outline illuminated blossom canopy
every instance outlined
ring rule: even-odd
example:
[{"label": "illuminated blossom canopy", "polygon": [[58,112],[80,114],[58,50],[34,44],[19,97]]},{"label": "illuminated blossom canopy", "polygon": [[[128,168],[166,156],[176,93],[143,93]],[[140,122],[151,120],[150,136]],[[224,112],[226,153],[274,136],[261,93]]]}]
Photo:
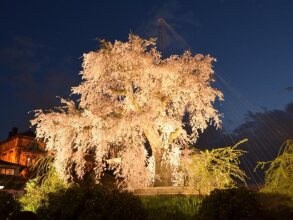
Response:
[{"label": "illuminated blossom canopy", "polygon": [[[61,100],[62,106],[50,111],[36,110],[32,125],[36,125],[37,138],[45,140],[47,150],[53,152],[55,156],[54,164],[59,174],[65,179],[71,179],[74,172],[80,179],[85,175],[87,158],[89,154],[94,155],[94,168],[97,182],[99,182],[104,170],[111,169],[121,185],[129,187],[141,187],[153,185],[155,181],[164,178],[164,167],[169,167],[172,184],[176,184],[180,162],[181,150],[197,140],[199,132],[205,130],[209,123],[214,123],[218,128],[221,124],[220,115],[213,105],[216,99],[222,100],[223,96],[221,92],[211,86],[213,79],[212,63],[215,59],[208,55],[197,54],[193,56],[189,50],[180,56],[174,54],[165,60],[157,50],[155,39],[146,40],[134,35],[129,35],[129,41],[124,43],[119,41],[113,43],[102,41],[101,49],[83,55],[82,84],[72,88],[72,94],[77,94],[80,98],[76,104],[71,100]],[[192,135],[187,134],[183,120],[184,115],[188,113],[189,117],[189,123],[192,128]]]}]

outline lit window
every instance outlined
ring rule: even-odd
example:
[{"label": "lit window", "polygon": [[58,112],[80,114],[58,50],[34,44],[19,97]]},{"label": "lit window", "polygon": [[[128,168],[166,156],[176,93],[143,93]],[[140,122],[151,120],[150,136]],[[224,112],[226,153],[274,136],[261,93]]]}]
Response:
[{"label": "lit window", "polygon": [[6,170],[5,174],[8,175],[14,175],[15,171],[14,169],[6,169]]},{"label": "lit window", "polygon": [[5,169],[4,168],[0,168],[0,174],[5,174]]}]

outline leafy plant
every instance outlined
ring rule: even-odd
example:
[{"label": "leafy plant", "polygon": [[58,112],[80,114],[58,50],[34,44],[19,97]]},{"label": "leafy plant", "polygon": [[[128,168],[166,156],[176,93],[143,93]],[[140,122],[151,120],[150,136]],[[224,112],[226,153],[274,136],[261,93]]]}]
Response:
[{"label": "leafy plant", "polygon": [[49,193],[56,192],[63,189],[67,188],[70,184],[65,183],[58,175],[55,169],[52,164],[53,158],[50,156],[41,156],[35,166],[33,172],[35,173],[35,177],[27,182],[24,190],[24,194],[18,199],[24,211],[30,211],[35,212],[39,207],[41,203],[47,202]]},{"label": "leafy plant", "polygon": [[217,188],[220,189],[236,186],[237,181],[245,182],[246,175],[244,171],[240,169],[239,164],[240,164],[239,157],[243,155],[246,152],[236,148],[242,143],[246,142],[248,139],[244,139],[232,147],[219,148],[210,150],[200,151],[194,151],[191,153],[187,154],[184,160],[182,160],[183,164],[183,170],[186,174],[185,185],[193,186],[200,190],[200,193],[206,194],[213,190]]},{"label": "leafy plant", "polygon": [[265,169],[265,182],[264,187],[260,191],[265,192],[277,193],[289,196],[293,199],[293,183],[292,185],[293,177],[293,140],[286,140],[282,145],[280,149],[279,154],[273,161],[263,162],[258,162],[256,169],[260,167],[261,169]]}]

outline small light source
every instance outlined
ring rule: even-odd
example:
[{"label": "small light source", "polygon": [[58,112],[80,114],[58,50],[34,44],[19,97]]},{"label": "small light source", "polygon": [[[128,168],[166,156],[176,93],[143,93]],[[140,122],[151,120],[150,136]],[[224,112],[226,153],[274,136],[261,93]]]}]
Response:
[{"label": "small light source", "polygon": [[0,185],[0,189],[5,189],[3,188],[5,187]]}]

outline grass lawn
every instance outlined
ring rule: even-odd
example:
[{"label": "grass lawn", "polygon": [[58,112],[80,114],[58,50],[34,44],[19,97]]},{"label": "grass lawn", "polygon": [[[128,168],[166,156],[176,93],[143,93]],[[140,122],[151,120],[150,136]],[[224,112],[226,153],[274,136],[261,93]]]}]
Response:
[{"label": "grass lawn", "polygon": [[197,214],[199,206],[202,200],[202,196],[196,196],[192,195],[188,196],[184,195],[154,195],[150,196],[139,196],[142,202],[145,209],[147,210],[149,219],[194,219],[194,215]]}]

